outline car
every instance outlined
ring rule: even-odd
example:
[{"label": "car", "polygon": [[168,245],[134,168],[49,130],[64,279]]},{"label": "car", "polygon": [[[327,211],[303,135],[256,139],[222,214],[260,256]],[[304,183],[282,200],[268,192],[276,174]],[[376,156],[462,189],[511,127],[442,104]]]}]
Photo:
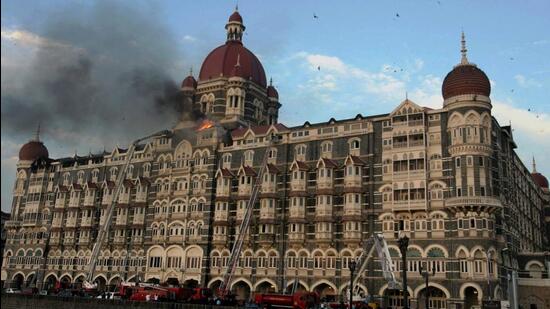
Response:
[{"label": "car", "polygon": [[33,288],[26,288],[21,290],[21,294],[26,295],[33,295],[38,293],[38,289],[35,287]]},{"label": "car", "polygon": [[17,294],[21,292],[20,290],[12,288],[7,288],[5,291],[6,294]]},{"label": "car", "polygon": [[73,295],[72,291],[68,290],[62,290],[56,295],[59,297],[72,297]]},{"label": "car", "polygon": [[96,297],[96,298],[101,299],[121,299],[121,297],[119,293],[115,292],[104,292]]}]

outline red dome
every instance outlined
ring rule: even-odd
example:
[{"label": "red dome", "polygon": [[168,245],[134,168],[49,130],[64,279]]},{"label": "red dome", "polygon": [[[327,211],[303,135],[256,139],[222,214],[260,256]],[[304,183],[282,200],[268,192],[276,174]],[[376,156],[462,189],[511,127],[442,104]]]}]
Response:
[{"label": "red dome", "polygon": [[22,147],[19,152],[19,160],[23,160],[34,161],[37,159],[42,158],[48,158],[49,154],[47,149],[42,142],[38,141],[29,141],[29,142],[22,146]]},{"label": "red dome", "polygon": [[196,89],[197,85],[197,81],[195,79],[192,75],[188,75],[183,81],[181,85],[182,88],[186,87],[188,88],[192,88]]},{"label": "red dome", "polygon": [[199,76],[199,80],[202,81],[220,77],[220,76],[231,77],[238,59],[239,58],[240,67],[238,71],[240,76],[246,79],[249,79],[266,88],[266,76],[262,65],[258,59],[253,53],[243,46],[241,42],[235,41],[230,41],[225,44],[220,46],[215,49],[207,56],[202,65]]},{"label": "red dome", "polygon": [[229,22],[238,22],[243,23],[243,20],[241,16],[238,12],[239,11],[235,11],[229,18]]},{"label": "red dome", "polygon": [[536,184],[543,188],[549,188],[549,183],[546,177],[543,175],[539,173],[533,173],[531,174]]},{"label": "red dome", "polygon": [[274,98],[278,99],[279,97],[278,92],[274,86],[270,85],[267,89],[267,93],[268,97],[273,98]]},{"label": "red dome", "polygon": [[486,96],[490,96],[491,88],[489,80],[485,73],[474,65],[470,64],[462,64],[455,67],[453,70],[448,73],[443,82],[442,89],[443,98],[446,99],[454,96],[468,94],[477,94]]}]

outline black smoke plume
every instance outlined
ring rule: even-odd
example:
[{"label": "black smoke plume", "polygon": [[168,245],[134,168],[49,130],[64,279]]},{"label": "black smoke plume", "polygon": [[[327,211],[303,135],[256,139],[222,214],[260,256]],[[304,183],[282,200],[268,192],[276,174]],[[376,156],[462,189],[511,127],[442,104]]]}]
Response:
[{"label": "black smoke plume", "polygon": [[[93,4],[69,4],[47,18],[44,32],[39,35],[54,43],[39,45],[29,71],[22,80],[22,85],[15,90],[2,91],[2,135],[7,134],[23,141],[29,138],[39,122],[44,131],[42,136],[73,149],[78,148],[87,152],[89,148],[97,148],[93,141],[111,146],[118,142],[123,145],[133,139],[157,130],[171,127],[186,112],[195,117],[189,106],[183,106],[179,90],[179,82],[174,81],[174,75],[180,79],[185,76],[186,66],[182,61],[184,57],[178,42],[163,22],[162,15],[154,2],[133,6],[133,2],[99,1]],[[11,76],[1,76],[7,79]]]}]

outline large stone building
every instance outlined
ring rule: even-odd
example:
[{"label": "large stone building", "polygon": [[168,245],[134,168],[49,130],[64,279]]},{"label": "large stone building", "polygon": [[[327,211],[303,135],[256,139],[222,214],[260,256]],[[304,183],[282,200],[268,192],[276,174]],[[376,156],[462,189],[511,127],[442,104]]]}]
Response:
[{"label": "large stone building", "polygon": [[[94,279],[101,287],[125,280],[156,281],[218,287],[228,262],[231,248],[258,173],[263,164],[267,169],[231,288],[244,298],[256,291],[281,291],[294,287],[339,297],[349,284],[348,262],[359,256],[373,232],[383,233],[388,242],[396,277],[401,278],[400,253],[396,243],[399,233],[411,237],[407,255],[410,305],[420,304],[425,290],[419,267],[435,269],[430,291],[433,308],[455,308],[479,306],[482,299],[511,299],[514,271],[525,277],[548,278],[548,249],[543,208],[548,205],[548,181],[539,173],[532,175],[517,156],[511,126],[503,126],[491,115],[490,82],[484,72],[467,59],[464,38],[462,44],[462,60],[446,75],[442,89],[443,97],[441,109],[425,108],[406,98],[388,114],[365,116],[288,127],[279,122],[278,111],[281,106],[276,89],[268,83],[261,62],[241,43],[245,26],[239,13],[235,10],[226,26],[228,40],[205,57],[197,81],[192,75],[185,78],[181,86],[182,103],[202,113],[209,119],[203,122],[194,119],[195,113],[184,114],[170,135],[159,137],[139,146],[133,156],[115,212],[108,240],[102,246]],[[115,180],[125,160],[128,150],[117,148],[108,153],[53,159],[37,136],[20,150],[10,221],[6,222],[8,236],[1,276],[8,286],[32,284],[50,286],[56,281],[82,282],[99,226],[105,221],[107,204],[111,203]],[[387,306],[401,307],[401,293],[387,289],[378,263],[373,262],[362,276],[358,287],[365,293],[382,296]],[[279,139],[277,143],[270,142],[275,134]]]}]

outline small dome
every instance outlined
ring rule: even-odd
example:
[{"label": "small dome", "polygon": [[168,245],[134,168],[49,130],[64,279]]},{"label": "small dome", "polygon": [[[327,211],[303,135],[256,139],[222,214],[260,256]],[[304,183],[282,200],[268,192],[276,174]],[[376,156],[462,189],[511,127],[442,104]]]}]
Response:
[{"label": "small dome", "polygon": [[533,179],[537,185],[538,185],[542,188],[544,188],[548,189],[549,187],[549,183],[546,177],[543,175],[537,172],[531,174]]},{"label": "small dome", "polygon": [[236,11],[231,14],[229,18],[229,22],[236,22],[243,23],[243,20],[241,16],[238,11]]},{"label": "small dome", "polygon": [[267,89],[267,96],[270,98],[274,98],[278,99],[279,97],[278,92],[274,86],[270,85]]},{"label": "small dome", "polygon": [[19,160],[34,161],[40,158],[48,158],[49,154],[47,149],[41,141],[33,140],[23,145],[19,152]]},{"label": "small dome", "polygon": [[197,85],[197,81],[195,79],[192,75],[188,75],[183,81],[181,85],[182,88],[191,88],[196,89]]},{"label": "small dome", "polygon": [[453,70],[448,73],[443,82],[442,89],[442,94],[444,99],[459,95],[470,94],[474,94],[483,95],[489,97],[491,90],[489,79],[483,71],[472,64],[461,64],[456,66]]}]

